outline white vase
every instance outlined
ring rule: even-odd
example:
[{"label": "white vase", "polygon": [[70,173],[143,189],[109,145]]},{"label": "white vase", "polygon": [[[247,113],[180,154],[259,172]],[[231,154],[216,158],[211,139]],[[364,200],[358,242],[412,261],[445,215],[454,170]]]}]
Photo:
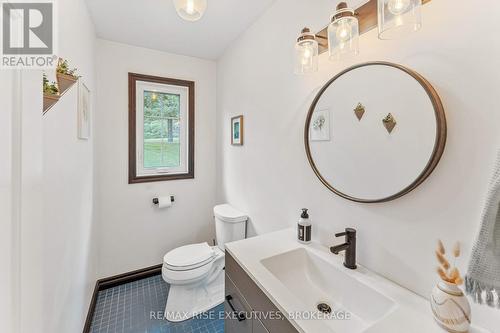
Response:
[{"label": "white vase", "polygon": [[437,324],[447,331],[453,333],[465,333],[469,332],[471,321],[471,313],[470,304],[460,288],[455,284],[440,281],[432,291],[430,302],[433,314]]}]

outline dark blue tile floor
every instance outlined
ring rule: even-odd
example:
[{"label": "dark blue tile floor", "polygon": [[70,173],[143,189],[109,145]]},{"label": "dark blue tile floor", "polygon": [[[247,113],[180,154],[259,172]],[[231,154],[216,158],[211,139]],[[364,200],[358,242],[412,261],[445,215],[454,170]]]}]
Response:
[{"label": "dark blue tile floor", "polygon": [[169,286],[162,278],[160,274],[152,277],[122,285],[99,292],[96,306],[90,330],[91,333],[224,333],[224,323],[223,318],[224,308],[223,303],[207,313],[186,321],[178,323],[172,323],[161,318],[165,309]]}]

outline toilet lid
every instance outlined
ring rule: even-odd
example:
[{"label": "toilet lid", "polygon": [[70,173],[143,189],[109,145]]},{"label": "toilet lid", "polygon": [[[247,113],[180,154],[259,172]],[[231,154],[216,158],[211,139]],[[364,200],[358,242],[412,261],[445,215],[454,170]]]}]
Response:
[{"label": "toilet lid", "polygon": [[248,216],[245,214],[239,211],[230,205],[228,204],[221,204],[223,205],[218,205],[214,207],[213,211],[215,216],[221,220],[225,222],[232,223],[244,222],[248,220]]},{"label": "toilet lid", "polygon": [[214,256],[214,252],[210,246],[206,243],[192,244],[188,245],[177,248],[167,253],[164,257],[164,263],[170,266],[181,267],[192,266],[206,261],[210,259]]}]

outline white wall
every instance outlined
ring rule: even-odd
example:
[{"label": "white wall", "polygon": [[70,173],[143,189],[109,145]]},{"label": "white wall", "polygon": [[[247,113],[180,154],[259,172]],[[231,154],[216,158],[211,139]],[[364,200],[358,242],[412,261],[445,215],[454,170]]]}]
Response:
[{"label": "white wall", "polygon": [[[80,147],[76,142],[76,90],[72,88],[46,116],[42,117],[42,73],[39,69],[18,71],[2,71],[0,78],[2,95],[1,116],[2,161],[0,165],[1,236],[1,260],[3,268],[1,282],[1,307],[0,332],[76,332],[82,330],[95,278],[95,257],[86,230],[92,223],[92,191],[93,175],[93,156],[92,141]],[[93,84],[93,48],[94,34],[83,1],[64,2],[59,8],[64,13],[59,38],[61,54],[81,69],[80,73]],[[69,45],[75,33],[80,36],[79,46]]]},{"label": "white wall", "polygon": [[[96,124],[97,152],[96,156],[97,170],[100,247],[99,264],[99,276],[104,277],[162,263],[163,254],[178,246],[194,242],[213,241],[212,210],[215,199],[215,166],[216,66],[215,62],[165,53],[102,40],[98,40],[97,53],[97,90],[98,108],[95,114]],[[183,79],[196,81],[195,179],[128,185],[128,72]],[[152,197],[175,194],[175,203],[170,209],[158,210],[152,204]]]},{"label": "white wall", "polygon": [[[379,41],[375,30],[361,36],[361,54],[357,58],[342,62],[330,63],[326,54],[320,57],[320,71],[312,76],[302,77],[293,75],[293,42],[302,27],[309,24],[314,31],[320,30],[326,23],[335,3],[327,0],[279,0],[228,49],[218,64],[217,76],[218,144],[218,202],[228,201],[251,216],[250,234],[260,234],[296,225],[301,207],[310,207],[315,239],[326,245],[335,244],[333,234],[349,226],[359,230],[358,250],[359,262],[426,297],[437,280],[433,251],[437,237],[449,242],[461,240],[467,257],[477,230],[480,210],[499,141],[498,125],[500,121],[497,97],[499,83],[500,49],[496,34],[490,32],[497,31],[498,2],[490,0],[474,7],[465,2],[449,0],[433,1],[423,7],[423,30],[400,41]],[[429,80],[440,94],[447,114],[449,131],[447,147],[440,164],[427,181],[414,191],[400,199],[388,203],[367,205],[347,201],[328,191],[315,176],[307,161],[303,143],[303,127],[308,107],[317,91],[329,78],[350,65],[373,60],[392,61],[413,68]],[[498,332],[500,316],[497,310],[474,306],[474,321]],[[245,115],[245,146],[230,146],[230,116]],[[463,258],[461,265],[465,267],[467,258]]]},{"label": "white wall", "polygon": [[[83,141],[77,139],[77,85],[73,86],[47,114],[42,117],[41,71],[26,71],[23,75],[22,90],[23,134],[22,159],[23,196],[21,202],[22,209],[21,230],[21,332],[80,332],[83,327],[96,277],[96,246],[94,225],[93,194],[94,173],[93,156],[93,140]],[[84,0],[79,0],[58,2],[59,38],[58,55],[69,60],[70,64],[78,68],[78,72],[91,91],[95,91],[94,74],[94,50],[95,34]],[[54,76],[54,71],[48,71],[50,79]]]},{"label": "white wall", "polygon": [[41,72],[36,70],[26,70],[21,73],[15,86],[19,99],[15,99],[14,111],[15,125],[13,125],[13,203],[12,207],[13,219],[12,229],[14,249],[13,257],[15,270],[13,290],[15,299],[15,306],[12,310],[16,313],[16,332],[26,333],[41,330],[46,333],[43,327],[44,320],[49,319],[48,304],[43,296],[46,291],[46,281],[52,277],[45,274],[43,266],[47,263],[47,254],[44,250],[47,244],[44,239],[44,229],[47,224],[44,215],[43,191],[44,187],[43,158],[43,126],[41,114],[42,104],[42,95],[40,90]]},{"label": "white wall", "polygon": [[12,121],[13,83],[13,71],[5,71],[0,77],[0,89],[1,93],[0,104],[0,122],[1,126],[0,135],[0,156],[4,156],[0,161],[0,259],[3,269],[3,273],[0,278],[0,331],[5,332],[12,331],[12,322],[11,318],[13,314],[12,309],[12,286],[13,269],[12,256],[12,203],[11,199],[12,195]]}]

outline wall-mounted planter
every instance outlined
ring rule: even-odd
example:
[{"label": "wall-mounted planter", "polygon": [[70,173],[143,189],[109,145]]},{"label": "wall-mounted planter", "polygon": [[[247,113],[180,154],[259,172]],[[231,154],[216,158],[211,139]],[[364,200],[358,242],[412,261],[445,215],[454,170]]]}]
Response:
[{"label": "wall-mounted planter", "polygon": [[74,84],[75,84],[78,79],[79,78],[68,74],[56,73],[58,85],[60,93],[60,95],[64,95],[65,92]]},{"label": "wall-mounted planter", "polygon": [[59,101],[60,98],[78,81],[79,77],[76,73],[76,68],[72,69],[69,69],[68,62],[60,57],[58,63],[56,70],[56,76],[57,84],[54,82],[50,83],[45,73],[43,75],[43,90],[50,93],[44,93],[43,114],[44,114]]},{"label": "wall-mounted planter", "polygon": [[50,94],[44,94],[43,97],[43,113],[45,114],[52,106],[56,104],[60,97],[60,95]]}]

